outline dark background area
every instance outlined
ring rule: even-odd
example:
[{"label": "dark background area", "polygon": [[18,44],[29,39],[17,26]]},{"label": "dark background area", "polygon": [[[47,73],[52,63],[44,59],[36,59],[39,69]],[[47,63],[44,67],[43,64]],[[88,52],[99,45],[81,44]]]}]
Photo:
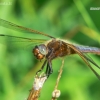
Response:
[{"label": "dark background area", "polygon": [[[0,18],[4,19],[17,24],[43,32],[52,36],[66,40],[68,40],[74,44],[74,43],[83,45],[87,45],[91,46],[100,47],[100,32],[99,34],[100,28],[100,1],[98,0],[43,0],[0,0]],[[34,80],[34,76],[36,72],[41,66],[43,62],[39,62],[33,55],[32,51],[33,45],[28,45],[28,42],[22,43],[11,42],[6,39],[3,40],[4,44],[0,42],[0,100],[24,100],[28,97],[29,91],[32,87],[33,82]],[[58,89],[60,89],[61,93],[61,95],[58,100],[100,100],[100,82],[97,78],[78,55],[73,55],[65,57],[65,62],[62,76],[59,85]],[[40,98],[38,99],[43,100],[50,100],[56,81],[58,73],[58,71],[61,65],[62,60],[60,58],[53,60],[53,73],[46,82],[41,92]],[[50,40],[44,36],[37,35],[33,34],[19,32],[8,29],[1,27],[0,28],[0,34],[4,34],[17,36],[41,39],[45,39]],[[97,56],[93,54],[94,55],[89,55],[99,66],[100,64],[100,56]],[[93,8],[99,7],[99,10],[90,10],[92,6]],[[98,69],[97,69],[92,65],[99,74],[100,72]]]}]

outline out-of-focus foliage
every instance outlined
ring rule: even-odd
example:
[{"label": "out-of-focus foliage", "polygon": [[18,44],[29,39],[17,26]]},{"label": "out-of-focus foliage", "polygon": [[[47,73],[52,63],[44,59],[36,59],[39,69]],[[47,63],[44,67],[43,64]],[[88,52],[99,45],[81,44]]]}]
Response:
[{"label": "out-of-focus foliage", "polygon": [[[66,40],[68,39],[74,43],[74,42],[79,44],[100,47],[99,41],[100,39],[100,32],[99,34],[100,28],[100,9],[98,10],[90,10],[91,7],[100,7],[100,1],[98,0],[0,0],[0,18],[7,20],[11,22],[31,28],[48,34],[55,37],[59,38],[63,38]],[[14,43],[8,42],[7,42],[5,38],[4,42],[4,44],[0,43],[0,100],[26,100],[33,83],[34,76],[37,70],[41,67],[42,63],[37,60],[36,59],[32,54],[32,50],[29,45],[25,45],[25,42],[22,47],[23,48],[20,47],[21,43],[14,45]],[[100,100],[100,82],[92,72],[92,71],[87,68],[87,66],[78,55],[72,55],[70,56],[65,57],[65,61],[63,73],[59,84],[59,88],[61,91],[61,95],[59,99],[60,100]],[[61,59],[59,58],[54,60],[53,61],[53,67],[54,71],[53,73],[46,82],[43,88],[40,96],[40,100],[50,100],[53,88],[54,88],[59,69],[61,65]],[[0,28],[0,34],[7,34],[17,36],[36,38],[47,38],[44,36],[37,35],[26,33],[22,33],[14,31],[1,27]],[[91,55],[91,57],[99,66],[100,64],[100,56]],[[97,68],[96,71],[100,72]]]}]

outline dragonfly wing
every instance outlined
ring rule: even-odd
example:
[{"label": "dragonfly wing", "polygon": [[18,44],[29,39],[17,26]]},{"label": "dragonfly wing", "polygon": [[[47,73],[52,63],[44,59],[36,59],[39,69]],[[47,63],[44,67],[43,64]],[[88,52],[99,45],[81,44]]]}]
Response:
[{"label": "dragonfly wing", "polygon": [[72,46],[75,48],[83,54],[86,59],[98,68],[100,69],[100,66],[99,66],[93,61],[91,57],[88,57],[90,56],[85,53],[95,53],[96,50],[99,51],[96,53],[99,54],[98,52],[99,52],[100,52],[100,49],[95,47],[84,46],[80,45],[82,46],[78,45],[80,46],[76,45],[78,46],[74,45]]},{"label": "dragonfly wing", "polygon": [[96,64],[90,56],[86,54],[84,54],[85,58],[94,65],[98,68],[100,69],[100,66]]},{"label": "dragonfly wing", "polygon": [[46,42],[48,40],[42,39],[34,39],[21,37],[13,36],[8,35],[0,34],[0,43],[5,44],[10,43],[11,44],[15,44],[16,48],[18,45],[18,47],[22,47],[22,48],[26,46],[34,46],[34,45]]},{"label": "dragonfly wing", "polygon": [[51,38],[55,38],[47,34],[40,32],[39,31],[28,28],[21,26],[15,24],[10,22],[3,19],[0,19],[0,26],[1,26],[11,29],[21,32],[24,32],[38,34],[43,35]]},{"label": "dragonfly wing", "polygon": [[[79,52],[79,48],[78,50],[74,45],[70,44],[67,43],[68,46],[76,52],[76,54],[78,54],[89,67],[98,78],[100,81],[100,75],[92,68],[90,64],[91,62],[93,64],[100,69],[100,65],[99,67],[94,61],[90,59],[84,54],[80,51]],[[90,63],[89,63],[89,62],[90,62]]]}]

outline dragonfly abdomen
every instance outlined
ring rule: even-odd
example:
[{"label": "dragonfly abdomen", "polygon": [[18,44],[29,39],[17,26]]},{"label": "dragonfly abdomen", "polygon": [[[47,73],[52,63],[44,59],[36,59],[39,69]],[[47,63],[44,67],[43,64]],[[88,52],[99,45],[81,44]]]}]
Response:
[{"label": "dragonfly abdomen", "polygon": [[86,53],[92,53],[100,55],[100,48],[93,47],[85,46],[76,46],[78,50],[79,49],[81,52]]}]

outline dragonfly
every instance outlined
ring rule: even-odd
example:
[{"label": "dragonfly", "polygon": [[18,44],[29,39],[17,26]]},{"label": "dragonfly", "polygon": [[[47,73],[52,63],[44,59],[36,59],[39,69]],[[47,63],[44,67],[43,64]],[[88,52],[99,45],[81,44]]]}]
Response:
[{"label": "dragonfly", "polygon": [[13,30],[22,32],[42,35],[50,38],[50,40],[46,41],[48,40],[42,39],[37,39],[21,37],[15,36],[10,35],[0,34],[0,37],[5,38],[5,37],[9,39],[11,38],[16,39],[19,41],[27,41],[33,43],[41,43],[38,45],[34,46],[32,51],[35,57],[39,60],[45,59],[44,63],[43,64],[40,69],[35,73],[37,74],[43,70],[45,65],[46,67],[45,73],[48,78],[53,71],[52,64],[52,60],[57,58],[60,57],[64,57],[69,55],[76,54],[80,56],[87,65],[93,72],[97,77],[100,81],[100,76],[94,69],[91,65],[92,64],[96,66],[96,67],[100,69],[100,66],[98,65],[88,56],[85,54],[90,53],[100,55],[100,48],[87,46],[73,44],[65,41],[61,39],[58,39],[54,37],[39,31],[24,27],[25,26],[21,26],[5,20],[4,19],[0,19],[0,26],[2,26],[6,28],[12,29]]}]

